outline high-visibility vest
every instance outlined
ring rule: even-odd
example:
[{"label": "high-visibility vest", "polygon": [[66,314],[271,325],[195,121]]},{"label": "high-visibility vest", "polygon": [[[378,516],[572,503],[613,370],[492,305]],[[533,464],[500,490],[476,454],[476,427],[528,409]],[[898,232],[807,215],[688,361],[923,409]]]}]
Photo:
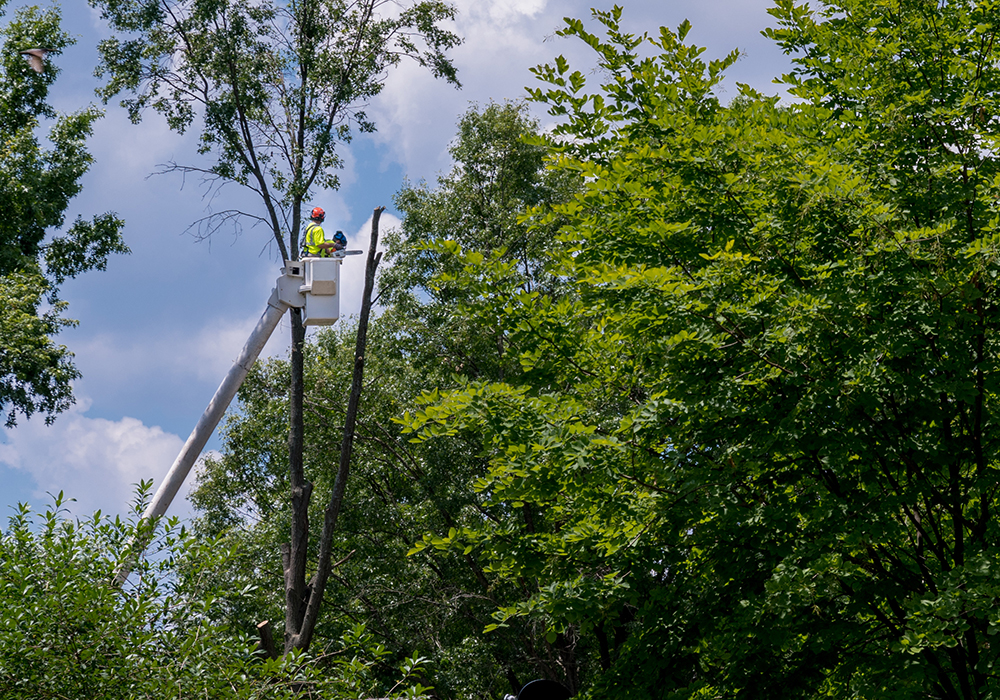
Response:
[{"label": "high-visibility vest", "polygon": [[312,220],[306,227],[305,236],[305,249],[308,255],[313,256],[321,256],[326,253],[318,246],[325,242],[325,236],[322,226]]}]

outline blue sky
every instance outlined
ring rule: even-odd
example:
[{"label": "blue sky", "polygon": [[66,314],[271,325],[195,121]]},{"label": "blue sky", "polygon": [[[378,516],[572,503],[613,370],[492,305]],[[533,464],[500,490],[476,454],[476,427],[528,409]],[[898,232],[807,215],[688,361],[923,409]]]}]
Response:
[{"label": "blue sky", "polygon": [[[74,385],[78,404],[47,427],[39,417],[0,433],[0,506],[27,501],[39,507],[60,490],[76,500],[74,513],[125,512],[135,481],[162,478],[263,310],[280,265],[264,229],[220,233],[200,243],[184,231],[211,206],[226,208],[255,202],[233,185],[224,189],[209,203],[198,182],[171,175],[150,176],[162,162],[192,163],[195,158],[195,134],[176,135],[153,113],[138,126],[130,124],[122,109],[110,104],[89,145],[96,161],[66,219],[115,210],[126,222],[125,236],[133,254],[112,259],[106,272],[91,272],[63,286],[63,296],[79,326],[61,333],[59,341],[69,346],[84,377]],[[565,0],[457,0],[456,30],[466,41],[453,55],[463,87],[460,91],[432,78],[416,65],[403,65],[389,76],[384,93],[367,109],[379,131],[359,137],[341,151],[346,161],[340,191],[318,193],[313,204],[326,208],[328,227],[341,228],[358,248],[374,207],[387,205],[383,228],[397,221],[391,198],[405,179],[430,181],[451,167],[447,151],[458,118],[470,104],[521,98],[533,79],[528,68],[563,54],[573,67],[588,73],[594,62],[580,42],[554,37],[565,16],[587,18],[594,3]],[[624,24],[630,31],[656,33],[659,26],[677,27],[686,17],[694,24],[688,40],[707,47],[706,59],[740,48],[744,55],[730,71],[723,97],[734,94],[736,80],[773,94],[772,78],[788,70],[788,59],[759,33],[771,23],[765,0],[618,0],[624,7]],[[67,113],[94,102],[96,43],[107,34],[98,16],[80,0],[63,4],[64,27],[78,38],[77,45],[55,59],[62,72],[50,95],[57,109]],[[357,312],[362,281],[362,256],[344,263],[342,314]],[[281,356],[286,352],[289,325],[282,323],[264,353]],[[176,503],[171,513],[187,514],[187,503]],[[548,115],[538,114],[545,127]]]}]

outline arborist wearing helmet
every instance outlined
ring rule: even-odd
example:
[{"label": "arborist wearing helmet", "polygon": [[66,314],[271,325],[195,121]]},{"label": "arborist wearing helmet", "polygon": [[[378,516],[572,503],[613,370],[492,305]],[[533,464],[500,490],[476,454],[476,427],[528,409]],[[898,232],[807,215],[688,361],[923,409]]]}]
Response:
[{"label": "arborist wearing helmet", "polygon": [[336,231],[331,242],[326,241],[324,232],[321,224],[325,219],[325,211],[320,207],[316,207],[311,211],[310,221],[305,230],[304,250],[309,257],[328,257],[335,251],[343,250],[346,246],[347,240],[342,231]]}]

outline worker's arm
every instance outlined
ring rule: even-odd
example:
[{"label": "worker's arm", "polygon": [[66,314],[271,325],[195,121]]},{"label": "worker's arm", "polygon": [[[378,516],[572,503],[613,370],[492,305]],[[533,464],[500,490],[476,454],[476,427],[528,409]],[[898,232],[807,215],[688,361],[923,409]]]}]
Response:
[{"label": "worker's arm", "polygon": [[328,254],[332,253],[338,250],[343,249],[343,245],[331,241],[320,244],[317,247]]}]

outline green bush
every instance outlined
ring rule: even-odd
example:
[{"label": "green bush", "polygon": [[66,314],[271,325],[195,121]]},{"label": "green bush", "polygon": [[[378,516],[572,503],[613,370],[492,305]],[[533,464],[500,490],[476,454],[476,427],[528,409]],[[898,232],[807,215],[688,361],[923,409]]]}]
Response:
[{"label": "green bush", "polygon": [[[0,698],[62,699],[220,698],[359,697],[372,693],[372,669],[385,653],[360,626],[346,634],[338,646],[312,656],[297,654],[269,660],[257,647],[256,641],[217,621],[217,595],[204,584],[209,566],[222,566],[235,554],[218,540],[195,539],[175,518],[152,525],[139,519],[146,498],[139,498],[129,518],[109,518],[99,512],[84,520],[69,519],[61,492],[47,512],[35,513],[21,504],[0,536]],[[128,560],[131,544],[138,536],[151,537],[151,543],[122,588],[111,585],[115,572]],[[392,690],[412,698],[427,690],[418,685],[398,691],[406,679],[419,671],[422,660],[413,658],[404,665],[404,679]]]}]

